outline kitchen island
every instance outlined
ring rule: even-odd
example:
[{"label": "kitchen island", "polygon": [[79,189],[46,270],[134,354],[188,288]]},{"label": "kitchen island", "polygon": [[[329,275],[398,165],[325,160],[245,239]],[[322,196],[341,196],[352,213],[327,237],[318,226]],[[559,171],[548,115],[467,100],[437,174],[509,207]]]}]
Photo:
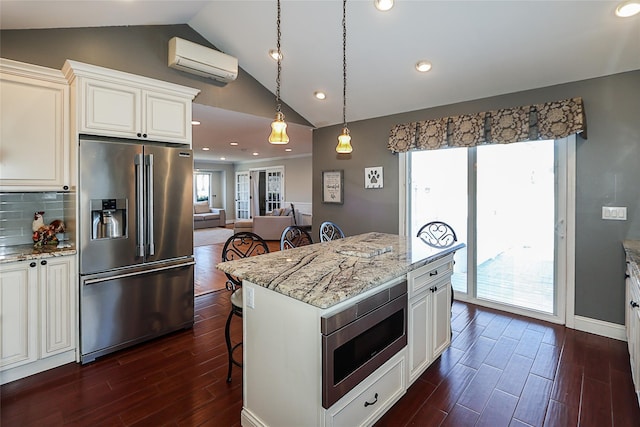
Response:
[{"label": "kitchen island", "polygon": [[[465,245],[459,244],[446,249],[431,248],[419,239],[382,233],[368,233],[341,239],[219,264],[216,268],[243,279],[243,382],[244,386],[242,420],[243,426],[263,426],[368,425],[380,418],[404,393],[409,384],[448,346],[450,337],[450,277],[452,272],[454,252]],[[371,300],[380,300],[381,296],[390,300],[395,298],[403,303],[402,315],[398,320],[407,345],[387,358],[369,374],[335,401],[328,399],[326,391],[328,354],[321,324],[336,314],[369,305]],[[408,291],[398,297],[396,290],[403,288]],[[378,357],[377,350],[370,357]],[[438,325],[433,324],[438,317]]]}]

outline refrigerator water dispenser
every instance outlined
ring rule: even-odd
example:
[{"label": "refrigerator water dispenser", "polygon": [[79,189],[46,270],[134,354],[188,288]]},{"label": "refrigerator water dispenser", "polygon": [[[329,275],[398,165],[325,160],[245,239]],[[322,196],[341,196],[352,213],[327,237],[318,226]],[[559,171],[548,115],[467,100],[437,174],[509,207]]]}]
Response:
[{"label": "refrigerator water dispenser", "polygon": [[108,239],[119,238],[127,235],[126,224],[127,199],[92,199],[90,204],[91,208],[92,226],[92,240],[99,239]]}]

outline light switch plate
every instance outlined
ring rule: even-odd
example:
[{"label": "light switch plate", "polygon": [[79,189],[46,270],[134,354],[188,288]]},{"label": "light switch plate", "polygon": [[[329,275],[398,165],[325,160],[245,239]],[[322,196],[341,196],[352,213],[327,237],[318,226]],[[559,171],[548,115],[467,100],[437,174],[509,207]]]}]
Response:
[{"label": "light switch plate", "polygon": [[602,206],[602,219],[609,220],[627,220],[627,207],[616,207]]}]

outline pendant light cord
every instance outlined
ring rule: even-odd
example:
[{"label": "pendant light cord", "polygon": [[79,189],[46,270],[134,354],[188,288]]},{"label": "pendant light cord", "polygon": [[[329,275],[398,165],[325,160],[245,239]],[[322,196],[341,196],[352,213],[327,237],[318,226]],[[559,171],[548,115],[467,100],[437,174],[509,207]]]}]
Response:
[{"label": "pendant light cord", "polygon": [[277,62],[277,66],[276,89],[276,111],[281,112],[280,92],[281,78],[281,61],[282,57],[281,50],[281,31],[280,27],[281,23],[281,11],[280,0],[277,0]]},{"label": "pendant light cord", "polygon": [[343,35],[343,127],[345,128],[347,127],[346,114],[346,87],[347,83],[346,64],[346,4],[347,0],[343,0],[343,15],[342,19]]}]

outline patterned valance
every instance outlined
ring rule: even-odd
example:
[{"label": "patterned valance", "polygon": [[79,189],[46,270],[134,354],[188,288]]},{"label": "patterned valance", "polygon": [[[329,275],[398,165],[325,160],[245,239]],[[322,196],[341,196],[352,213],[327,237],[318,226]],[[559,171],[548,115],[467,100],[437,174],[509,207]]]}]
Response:
[{"label": "patterned valance", "polygon": [[396,125],[390,131],[388,149],[393,152],[406,152],[412,150],[430,150],[451,147],[470,147],[485,144],[504,144],[532,140],[543,140],[563,138],[579,132],[586,140],[586,119],[582,99],[578,97],[565,100],[471,114],[433,119]]}]

